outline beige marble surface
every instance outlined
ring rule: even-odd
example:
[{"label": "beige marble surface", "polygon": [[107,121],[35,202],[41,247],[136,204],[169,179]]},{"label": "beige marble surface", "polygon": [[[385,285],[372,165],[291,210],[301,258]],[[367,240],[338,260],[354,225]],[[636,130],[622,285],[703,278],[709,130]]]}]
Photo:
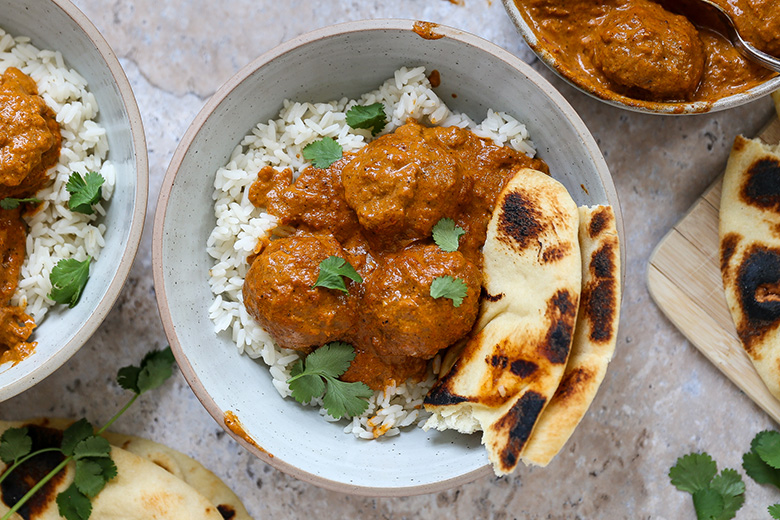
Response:
[{"label": "beige marble surface", "polygon": [[[178,371],[172,383],[144,398],[114,426],[120,431],[142,435],[172,445],[205,463],[239,493],[254,518],[294,519],[314,514],[323,520],[361,518],[592,519],[695,519],[690,496],[673,489],[666,473],[677,457],[694,450],[708,450],[722,467],[738,467],[754,433],[776,425],[690,345],[652,303],[646,287],[646,265],[654,246],[722,169],[735,134],[754,135],[773,115],[768,98],[729,112],[691,117],[664,118],[622,111],[586,97],[555,78],[537,62],[533,63],[578,110],[600,145],[617,184],[625,218],[627,246],[625,299],[617,352],[598,397],[566,448],[547,468],[521,468],[510,478],[485,478],[442,493],[395,499],[353,497],[320,489],[290,477],[257,460],[230,439],[201,406]],[[117,368],[137,360],[150,348],[167,344],[157,313],[151,270],[151,221],[161,180],[178,141],[197,112],[223,81],[259,54],[303,32],[340,21],[393,17],[428,20],[454,26],[484,37],[531,62],[535,59],[516,33],[499,0],[464,0],[462,6],[445,0],[334,0],[319,2],[300,0],[73,0],[100,29],[121,60],[135,92],[145,124],[150,160],[150,200],[143,242],[129,279],[113,310],[93,338],[57,372],[32,389],[0,405],[0,418],[17,419],[38,415],[85,416],[97,424],[109,418],[126,397],[113,383]],[[765,518],[767,504],[780,502],[780,495],[747,479],[746,503],[736,518]]]}]

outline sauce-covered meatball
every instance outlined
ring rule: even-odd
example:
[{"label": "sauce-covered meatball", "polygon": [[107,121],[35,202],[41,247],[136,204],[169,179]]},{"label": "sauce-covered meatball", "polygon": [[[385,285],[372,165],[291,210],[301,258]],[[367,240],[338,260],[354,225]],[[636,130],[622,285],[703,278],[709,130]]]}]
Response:
[{"label": "sauce-covered meatball", "polygon": [[683,100],[690,98],[701,81],[705,64],[704,48],[696,28],[684,17],[670,13],[657,4],[647,1],[631,3],[626,7],[611,11],[604,19],[594,38],[593,57],[594,65],[608,78],[630,95],[638,89],[640,97],[662,100],[678,99]]},{"label": "sauce-covered meatball", "polygon": [[[447,252],[434,245],[419,246],[415,245],[398,253],[386,256],[384,263],[366,283],[363,305],[365,321],[372,330],[374,347],[379,355],[393,355],[410,356],[430,359],[439,351],[461,338],[470,330],[477,316],[481,283],[481,276],[477,267],[458,252]],[[449,276],[463,280],[467,287],[467,293],[461,304],[456,307],[451,299],[445,297],[434,299],[430,294],[431,284],[436,277]]]},{"label": "sauce-covered meatball", "polygon": [[[314,286],[318,278],[320,262],[331,256],[346,257],[343,249],[331,235],[302,233],[272,241],[255,259],[246,276],[243,288],[244,303],[248,311],[265,330],[269,332],[281,347],[299,350],[308,350],[344,336],[355,323],[356,299],[340,291]],[[347,282],[348,289],[353,282]]]}]

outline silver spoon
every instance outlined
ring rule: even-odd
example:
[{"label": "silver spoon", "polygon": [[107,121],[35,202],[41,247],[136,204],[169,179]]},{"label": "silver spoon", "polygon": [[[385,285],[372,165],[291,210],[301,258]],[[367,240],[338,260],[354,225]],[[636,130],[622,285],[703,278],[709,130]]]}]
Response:
[{"label": "silver spoon", "polygon": [[780,72],[780,58],[773,56],[758,49],[744,39],[739,33],[732,17],[718,5],[709,0],[660,0],[663,7],[672,12],[686,16],[694,23],[713,30],[725,37],[732,43],[737,50],[747,58],[775,72]]}]

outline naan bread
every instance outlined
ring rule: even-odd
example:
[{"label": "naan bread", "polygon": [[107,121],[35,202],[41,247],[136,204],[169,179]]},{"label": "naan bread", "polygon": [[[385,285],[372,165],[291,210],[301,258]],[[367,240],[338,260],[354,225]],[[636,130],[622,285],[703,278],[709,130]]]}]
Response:
[{"label": "naan bread", "polygon": [[582,255],[582,292],[572,348],[562,380],[550,402],[543,412],[522,454],[523,463],[546,466],[565,444],[590,406],[604,378],[616,344],[621,299],[620,260],[619,242],[614,212],[611,206],[579,207],[580,219],[579,240]]},{"label": "naan bread", "polygon": [[740,340],[763,382],[774,396],[780,400],[780,146],[768,146],[757,140],[749,140],[739,135],[735,140],[728,162],[723,183],[720,211],[720,262],[726,299]]},{"label": "naan bread", "polygon": [[578,208],[563,185],[541,172],[525,169],[518,172],[501,193],[489,224],[483,251],[483,296],[478,321],[469,339],[461,349],[451,349],[444,361],[441,378],[425,398],[425,408],[434,414],[426,423],[425,428],[456,429],[465,433],[483,430],[482,440],[495,471],[499,475],[513,472],[540,415],[558,387],[569,355],[581,289],[581,264],[578,240]]},{"label": "naan bread", "polygon": [[[195,460],[171,448],[149,440],[126,435],[107,432],[102,435],[112,444],[112,456],[119,470],[119,477],[110,481],[93,502],[94,509],[92,518],[129,520],[147,518],[159,519],[198,518],[208,519],[252,520],[239,499],[221,480]],[[21,422],[10,422],[0,421],[0,435],[8,428],[33,425],[59,431],[68,427],[73,422],[69,420],[44,418]],[[54,496],[69,485],[72,478],[72,467],[63,481],[46,499],[46,511],[41,515],[32,516],[31,519],[59,518]],[[8,511],[0,496],[0,512]],[[117,506],[108,502],[121,495]],[[182,510],[179,501],[187,501],[189,505]],[[169,476],[161,475],[159,470],[164,470]],[[125,500],[125,493],[127,486],[130,490]],[[55,516],[47,516],[50,508]],[[6,467],[0,462],[0,471]],[[145,471],[152,472],[148,479]]]}]

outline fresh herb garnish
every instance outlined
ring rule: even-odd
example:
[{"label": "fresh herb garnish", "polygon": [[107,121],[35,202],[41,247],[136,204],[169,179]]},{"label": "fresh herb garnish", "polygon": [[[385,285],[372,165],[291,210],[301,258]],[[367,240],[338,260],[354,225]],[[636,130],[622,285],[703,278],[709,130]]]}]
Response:
[{"label": "fresh herb garnish", "polygon": [[694,507],[699,520],[728,520],[735,517],[737,511],[744,503],[745,485],[740,475],[734,469],[724,469],[717,475],[717,465],[710,455],[703,453],[692,453],[677,459],[676,464],[670,469],[669,474],[672,484],[680,490],[691,493],[693,498]]},{"label": "fresh herb garnish", "polygon": [[52,289],[49,297],[57,303],[67,303],[70,308],[74,307],[78,301],[89,276],[89,267],[91,260],[90,256],[84,261],[80,261],[73,259],[65,259],[61,260],[55,265],[50,274],[50,280],[52,285]]},{"label": "fresh herb garnish", "polygon": [[354,348],[350,345],[342,342],[332,342],[317,349],[307,356],[305,360],[300,360],[293,366],[290,378],[287,382],[292,392],[292,396],[300,403],[307,403],[313,399],[323,396],[323,406],[332,417],[339,419],[346,415],[350,417],[362,414],[368,406],[367,399],[373,395],[373,391],[365,384],[361,382],[345,382],[338,379],[349,367],[355,356]]},{"label": "fresh herb garnish", "polygon": [[340,144],[330,137],[325,137],[322,139],[308,144],[303,150],[303,155],[305,159],[311,162],[315,168],[325,169],[335,162],[342,158],[344,152]]},{"label": "fresh herb garnish", "polygon": [[6,210],[10,210],[18,208],[20,204],[24,204],[28,203],[35,204],[42,202],[40,200],[34,197],[26,198],[16,198],[8,197],[0,200],[0,208]]},{"label": "fresh herb garnish", "polygon": [[780,432],[774,431],[766,430],[758,433],[751,442],[751,450],[743,455],[743,468],[748,475],[760,484],[770,484],[780,489],[780,463]]},{"label": "fresh herb garnish", "polygon": [[456,226],[454,220],[447,218],[441,218],[432,229],[432,236],[435,243],[443,250],[447,252],[454,252],[458,250],[460,237],[465,234],[465,230],[458,226]]},{"label": "fresh herb garnish", "polygon": [[375,135],[382,131],[387,123],[387,118],[384,107],[381,101],[373,104],[365,106],[361,106],[357,105],[352,107],[346,114],[346,121],[349,126],[356,129],[370,129],[372,134]]},{"label": "fresh herb garnish", "polygon": [[467,294],[467,286],[463,280],[459,278],[454,278],[451,276],[442,276],[434,278],[430,287],[430,296],[436,299],[443,297],[452,299],[454,307],[459,307]]},{"label": "fresh herb garnish", "polygon": [[73,172],[70,176],[65,188],[71,195],[67,205],[71,211],[86,214],[93,214],[95,210],[91,207],[98,202],[102,195],[101,188],[105,181],[102,175],[96,172],[90,171],[83,177],[77,172]]},{"label": "fresh herb garnish", "polygon": [[780,504],[775,504],[768,507],[768,511],[771,517],[772,518],[776,520],[780,520]]},{"label": "fresh herb garnish", "polygon": [[331,289],[339,290],[347,294],[348,292],[343,276],[361,284],[364,280],[351,264],[344,259],[337,256],[331,256],[319,263],[319,272],[317,280],[313,287],[323,287]]},{"label": "fresh herb garnish", "polygon": [[169,347],[162,351],[154,351],[147,354],[138,367],[132,366],[122,368],[118,373],[117,382],[121,387],[134,392],[133,397],[97,432],[85,418],[74,423],[63,432],[62,442],[59,448],[46,448],[32,452],[32,442],[26,427],[7,429],[0,438],[0,459],[10,467],[0,476],[0,483],[26,461],[42,453],[58,451],[66,458],[30,489],[0,520],[8,520],[39,490],[73,460],[75,467],[74,480],[66,490],[58,494],[56,501],[60,515],[67,520],[88,520],[93,509],[90,499],[95,497],[111,479],[117,476],[117,469],[111,458],[111,447],[107,440],[99,436],[129,408],[142,393],[158,387],[172,374],[173,355]]}]

